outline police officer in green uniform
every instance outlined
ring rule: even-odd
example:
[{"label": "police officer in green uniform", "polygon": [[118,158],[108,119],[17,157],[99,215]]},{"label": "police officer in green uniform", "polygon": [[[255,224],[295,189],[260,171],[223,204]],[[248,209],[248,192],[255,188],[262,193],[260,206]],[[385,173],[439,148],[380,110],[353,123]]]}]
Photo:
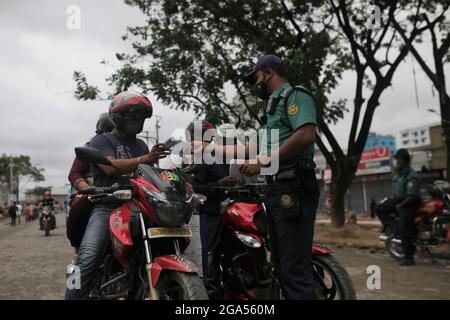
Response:
[{"label": "police officer in green uniform", "polygon": [[[260,57],[254,69],[245,76],[244,80],[253,86],[256,96],[267,102],[267,107],[265,111],[267,135],[267,154],[259,157],[257,163],[246,162],[240,169],[243,174],[250,175],[258,173],[263,166],[267,166],[275,156],[279,158],[279,168],[277,173],[267,179],[268,183],[265,199],[265,203],[271,222],[271,236],[273,249],[278,261],[278,270],[284,295],[288,299],[315,299],[314,280],[312,266],[312,245],[315,219],[319,196],[319,191],[314,169],[315,165],[313,161],[316,126],[316,110],[314,100],[310,93],[303,87],[290,85],[285,74],[285,69],[280,59],[276,55],[266,54]],[[272,135],[278,129],[279,143],[273,143]]]},{"label": "police officer in green uniform", "polygon": [[[375,207],[375,212],[385,227],[389,225],[394,232],[394,236],[400,236],[405,257],[399,264],[403,266],[414,265],[414,260],[415,246],[413,241],[415,228],[414,218],[417,208],[421,201],[419,192],[420,190],[420,183],[418,175],[410,166],[411,158],[409,152],[405,149],[399,149],[394,157],[395,161],[392,189],[392,197],[383,201]],[[392,217],[392,212],[397,212],[401,215],[397,226]]]}]

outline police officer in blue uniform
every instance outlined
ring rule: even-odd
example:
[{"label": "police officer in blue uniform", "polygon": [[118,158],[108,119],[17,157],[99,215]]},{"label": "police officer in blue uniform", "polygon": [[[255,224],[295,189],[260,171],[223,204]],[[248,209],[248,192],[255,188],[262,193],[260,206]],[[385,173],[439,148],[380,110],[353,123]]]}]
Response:
[{"label": "police officer in blue uniform", "polygon": [[[394,157],[395,161],[392,188],[392,196],[375,207],[375,212],[385,227],[389,225],[394,232],[394,236],[399,236],[401,240],[403,249],[405,256],[400,265],[405,266],[414,265],[414,257],[415,249],[414,240],[415,226],[414,219],[417,207],[419,206],[421,201],[420,194],[420,182],[417,174],[410,166],[411,158],[409,152],[405,149],[399,149]],[[398,226],[392,216],[392,212],[398,212],[400,217]]]},{"label": "police officer in blue uniform", "polygon": [[[259,156],[257,164],[247,161],[240,169],[243,174],[252,175],[260,172],[261,168],[271,163],[273,157],[278,157],[279,161],[278,171],[275,175],[266,177],[268,186],[265,198],[265,203],[271,222],[271,234],[273,253],[278,259],[278,270],[285,298],[298,300],[315,299],[314,281],[312,265],[312,245],[315,219],[319,196],[319,190],[314,170],[315,166],[313,161],[316,126],[316,110],[313,97],[306,89],[300,86],[291,86],[287,79],[284,66],[278,56],[266,54],[259,58],[254,69],[245,76],[244,80],[252,86],[256,96],[268,103],[265,112],[266,123],[264,127],[267,131],[267,154]],[[273,141],[272,136],[278,129],[279,141]]]}]

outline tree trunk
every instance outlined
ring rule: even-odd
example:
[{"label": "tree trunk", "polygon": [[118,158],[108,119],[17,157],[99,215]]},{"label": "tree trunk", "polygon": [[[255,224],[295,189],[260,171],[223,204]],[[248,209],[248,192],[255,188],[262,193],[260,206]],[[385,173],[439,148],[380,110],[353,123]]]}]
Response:
[{"label": "tree trunk", "polygon": [[345,220],[345,195],[347,190],[345,190],[332,182],[332,200],[331,219],[331,223],[332,227],[339,228],[343,227]]},{"label": "tree trunk", "polygon": [[450,97],[449,97],[445,93],[441,94],[440,104],[441,116],[441,120],[443,131],[443,135],[444,143],[446,147],[446,163],[447,179],[450,183],[450,176],[449,172],[450,164]]},{"label": "tree trunk", "polygon": [[332,226],[336,228],[342,228],[345,222],[345,198],[347,191],[350,186],[356,172],[356,167],[352,161],[346,157],[345,159],[338,160],[338,164],[334,170],[332,170],[332,179],[331,184],[332,196],[331,222]]}]

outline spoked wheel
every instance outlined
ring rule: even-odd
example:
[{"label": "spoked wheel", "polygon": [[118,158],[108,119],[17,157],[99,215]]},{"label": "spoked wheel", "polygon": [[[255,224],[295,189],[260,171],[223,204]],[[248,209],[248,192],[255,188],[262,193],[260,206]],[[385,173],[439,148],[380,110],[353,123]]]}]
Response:
[{"label": "spoked wheel", "polygon": [[326,254],[322,255],[313,255],[313,270],[316,289],[315,290],[317,299],[322,300],[356,300],[356,295],[351,278],[346,271],[333,256]]},{"label": "spoked wheel", "polygon": [[[160,300],[208,300],[208,295],[201,279],[197,274],[181,273],[183,272],[165,270],[160,277],[156,288],[159,294]],[[145,299],[148,295],[148,283],[142,284],[136,297],[138,299]]]},{"label": "spoked wheel", "polygon": [[385,244],[386,248],[391,256],[396,259],[400,260],[404,258],[405,256],[402,246],[401,242],[398,238],[394,238],[393,234],[386,239],[386,240]]}]

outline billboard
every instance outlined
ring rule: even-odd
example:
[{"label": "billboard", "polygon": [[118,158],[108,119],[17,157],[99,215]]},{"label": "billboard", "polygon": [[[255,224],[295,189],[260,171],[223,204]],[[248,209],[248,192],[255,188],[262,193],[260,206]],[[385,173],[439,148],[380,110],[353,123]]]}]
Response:
[{"label": "billboard", "polygon": [[376,149],[367,150],[362,153],[361,157],[356,174],[357,175],[368,175],[373,174],[386,173],[391,172],[391,162],[390,160],[391,156],[391,152],[390,148],[374,148]]}]

